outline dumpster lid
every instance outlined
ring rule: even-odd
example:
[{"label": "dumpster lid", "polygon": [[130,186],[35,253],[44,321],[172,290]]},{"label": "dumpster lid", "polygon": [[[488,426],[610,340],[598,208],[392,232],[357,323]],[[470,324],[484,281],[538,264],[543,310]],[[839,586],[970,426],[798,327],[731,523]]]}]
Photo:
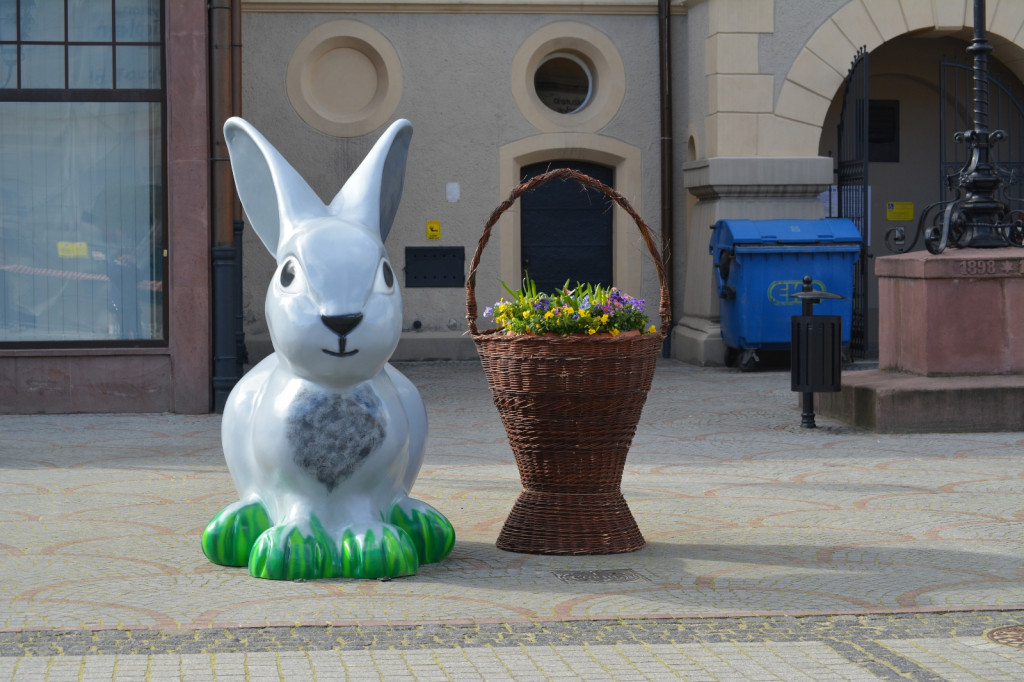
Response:
[{"label": "dumpster lid", "polygon": [[855,224],[847,218],[825,218],[821,219],[784,219],[762,220],[726,219],[718,221],[714,227],[720,246],[732,244],[764,244],[859,243],[861,236]]}]

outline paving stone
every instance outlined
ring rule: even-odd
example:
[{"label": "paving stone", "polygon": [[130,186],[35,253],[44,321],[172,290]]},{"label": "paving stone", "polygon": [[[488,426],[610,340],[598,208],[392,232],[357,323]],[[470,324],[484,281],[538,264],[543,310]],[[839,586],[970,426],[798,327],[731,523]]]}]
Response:
[{"label": "paving stone", "polygon": [[[1024,433],[876,435],[820,419],[818,430],[804,430],[786,371],[741,372],[661,362],[623,476],[623,491],[649,544],[631,554],[579,557],[518,555],[495,549],[494,540],[520,488],[513,458],[477,363],[415,363],[402,367],[426,397],[430,422],[426,461],[413,493],[442,510],[456,525],[458,540],[450,558],[399,581],[253,581],[244,570],[211,566],[199,551],[198,534],[212,515],[235,498],[221,455],[217,415],[64,415],[0,416],[0,576],[0,679],[143,679],[277,678],[285,673],[319,677],[509,679],[578,674],[592,680],[644,676],[655,679],[867,679],[1024,678],[1023,652],[984,639],[995,626],[1024,624],[1024,550],[1019,540],[1024,522]],[[572,573],[639,576],[623,583],[567,583],[558,576]]]}]

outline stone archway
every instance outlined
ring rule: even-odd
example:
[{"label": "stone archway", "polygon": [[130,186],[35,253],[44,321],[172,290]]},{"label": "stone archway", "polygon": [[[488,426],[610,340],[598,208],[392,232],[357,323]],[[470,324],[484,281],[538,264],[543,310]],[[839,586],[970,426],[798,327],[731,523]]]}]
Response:
[{"label": "stone archway", "polygon": [[[823,217],[825,209],[817,196],[833,183],[833,162],[818,149],[828,114],[859,46],[870,51],[907,34],[971,35],[973,0],[851,0],[825,19],[805,42],[777,87],[776,81],[783,73],[764,73],[758,57],[758,34],[784,33],[786,27],[774,25],[771,1],[750,7],[757,10],[742,14],[729,11],[736,8],[729,2],[708,3],[709,37],[705,46],[709,98],[704,133],[707,157],[684,164],[684,187],[698,199],[686,228],[687,257],[682,312],[673,333],[673,357],[699,364],[721,364],[725,359],[718,320],[718,297],[712,278],[712,264],[707,254],[708,226],[723,218],[770,218],[813,219]],[[1024,3],[988,3],[987,20],[995,57],[1020,79],[1024,76]]]},{"label": "stone archway", "polygon": [[[973,28],[971,0],[921,2],[908,0],[852,0],[823,23],[803,47],[786,76],[773,112],[773,117],[789,122],[785,137],[767,137],[758,151],[768,156],[783,156],[795,154],[817,154],[818,142],[827,113],[842,84],[857,49],[864,45],[869,52],[900,36],[920,32],[945,35],[969,31]],[[1007,66],[1019,79],[1024,80],[1024,33],[1024,3],[999,2],[986,5],[988,32],[994,47],[993,57]]]}]

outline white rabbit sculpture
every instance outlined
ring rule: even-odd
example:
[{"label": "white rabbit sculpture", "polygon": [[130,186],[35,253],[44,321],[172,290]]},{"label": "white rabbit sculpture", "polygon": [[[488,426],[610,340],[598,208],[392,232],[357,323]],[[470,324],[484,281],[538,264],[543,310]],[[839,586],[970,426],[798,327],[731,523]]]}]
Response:
[{"label": "white rabbit sculpture", "polygon": [[292,580],[336,577],[381,578],[415,574],[420,563],[437,562],[448,556],[456,540],[451,522],[429,505],[408,497],[423,460],[427,430],[426,408],[415,386],[387,362],[399,342],[402,319],[400,291],[383,245],[399,206],[412,127],[403,119],[392,124],[329,205],[325,205],[275,148],[246,120],[231,117],[224,128],[236,185],[250,223],[278,263],[266,300],[266,316],[275,351],[244,376],[229,395],[223,414],[222,445],[240,500],[224,509],[207,525],[202,537],[202,550],[214,564],[246,566],[254,577]]}]

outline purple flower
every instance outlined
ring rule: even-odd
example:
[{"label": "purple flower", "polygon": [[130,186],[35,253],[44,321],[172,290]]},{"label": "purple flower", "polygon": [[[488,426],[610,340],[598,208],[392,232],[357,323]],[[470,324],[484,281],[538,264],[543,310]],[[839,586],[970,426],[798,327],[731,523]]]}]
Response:
[{"label": "purple flower", "polygon": [[492,316],[493,312],[493,307],[491,306],[487,306],[483,312],[483,317],[488,318]]}]

